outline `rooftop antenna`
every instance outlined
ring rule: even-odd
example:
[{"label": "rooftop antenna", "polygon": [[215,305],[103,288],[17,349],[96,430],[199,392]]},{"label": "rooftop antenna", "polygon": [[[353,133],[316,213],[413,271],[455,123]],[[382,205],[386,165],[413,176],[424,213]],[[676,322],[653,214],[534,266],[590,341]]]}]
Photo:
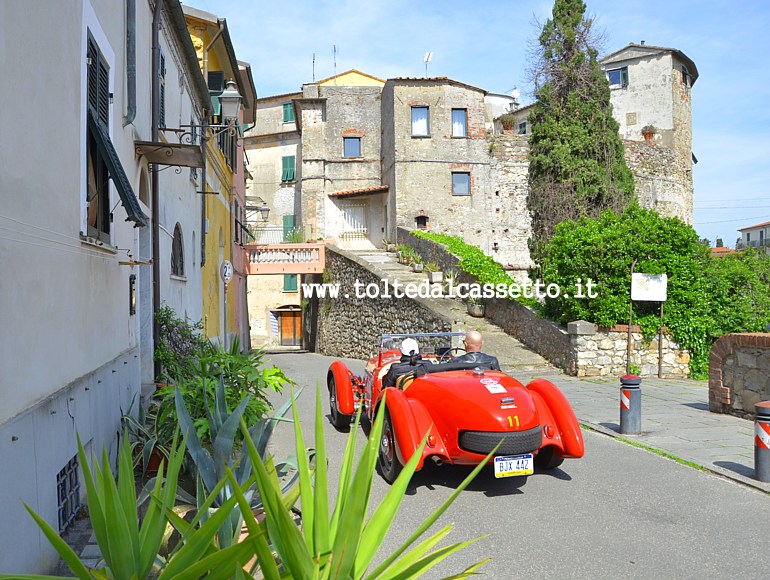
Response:
[{"label": "rooftop antenna", "polygon": [[513,102],[515,108],[518,108],[519,104],[519,100],[520,92],[516,86],[515,85],[511,92],[511,96],[513,99],[514,104]]},{"label": "rooftop antenna", "polygon": [[424,56],[425,70],[425,76],[427,79],[428,75],[428,63],[431,62],[434,53],[432,52],[426,52]]},{"label": "rooftop antenna", "polygon": [[337,44],[333,45],[333,70],[335,78],[335,85],[336,83],[336,74],[337,76],[336,69],[336,58],[337,50],[336,45]]},{"label": "rooftop antenna", "polygon": [[314,84],[315,82],[315,60],[316,56],[315,53],[313,53],[312,58],[312,80]]}]

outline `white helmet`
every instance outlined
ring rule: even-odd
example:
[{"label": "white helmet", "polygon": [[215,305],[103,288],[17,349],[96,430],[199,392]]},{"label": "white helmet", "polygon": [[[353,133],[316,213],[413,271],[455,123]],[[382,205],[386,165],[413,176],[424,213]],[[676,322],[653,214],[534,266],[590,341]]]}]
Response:
[{"label": "white helmet", "polygon": [[400,349],[403,355],[408,356],[415,354],[419,354],[419,346],[416,340],[412,338],[407,338],[402,341]]}]

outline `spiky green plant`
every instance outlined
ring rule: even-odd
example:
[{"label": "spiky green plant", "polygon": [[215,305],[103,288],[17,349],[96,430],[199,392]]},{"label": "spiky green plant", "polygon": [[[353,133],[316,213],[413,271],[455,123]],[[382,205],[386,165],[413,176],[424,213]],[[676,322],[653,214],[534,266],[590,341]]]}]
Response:
[{"label": "spiky green plant", "polygon": [[[259,524],[243,498],[239,502],[245,524],[251,534],[256,552],[266,554],[271,550],[268,538],[277,557],[277,563],[271,558],[260,558],[261,571],[265,578],[359,578],[382,579],[418,577],[444,559],[476,541],[470,540],[434,549],[452,528],[452,523],[415,545],[417,541],[444,512],[487,463],[483,461],[457,488],[445,502],[419,526],[407,540],[372,571],[368,571],[394,519],[427,440],[427,433],[420,446],[368,520],[367,515],[384,414],[378,413],[356,468],[354,464],[357,428],[351,429],[344,456],[334,511],[330,511],[320,388],[317,392],[315,426],[316,466],[314,475],[300,452],[305,446],[297,411],[294,404],[294,425],[299,471],[299,496],[302,506],[302,528],[298,528],[287,508],[287,500],[279,491],[273,478],[249,439],[245,438],[251,459],[255,466],[255,477],[264,502],[266,518]],[[474,573],[486,560],[471,566],[454,578],[462,578]],[[355,418],[356,428],[361,414]]]}]

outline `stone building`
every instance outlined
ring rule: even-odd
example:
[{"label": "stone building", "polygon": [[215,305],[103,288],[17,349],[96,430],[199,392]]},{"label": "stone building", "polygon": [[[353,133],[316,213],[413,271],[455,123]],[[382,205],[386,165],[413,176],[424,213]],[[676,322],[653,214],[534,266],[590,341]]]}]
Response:
[{"label": "stone building", "polygon": [[[531,219],[527,209],[528,183],[528,116],[532,107],[519,108],[514,98],[491,93],[449,78],[395,78],[384,81],[354,70],[314,83],[303,85],[301,97],[293,100],[297,115],[298,162],[297,215],[313,235],[348,249],[369,249],[382,246],[383,239],[394,239],[397,226],[459,235],[498,261],[515,276],[524,277],[531,264],[527,242],[531,234]],[[627,162],[635,177],[637,194],[642,206],[691,223],[693,213],[691,87],[699,75],[694,63],[679,50],[632,43],[599,61],[611,85],[611,100],[625,148]],[[507,109],[515,121],[504,129],[500,117]]]}]

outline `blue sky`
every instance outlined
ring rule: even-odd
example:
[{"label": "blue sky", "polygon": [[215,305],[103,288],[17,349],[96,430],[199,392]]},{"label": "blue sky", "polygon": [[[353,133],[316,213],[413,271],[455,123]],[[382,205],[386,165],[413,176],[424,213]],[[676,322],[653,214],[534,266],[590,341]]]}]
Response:
[{"label": "blue sky", "polygon": [[[185,0],[187,4],[226,18],[239,60],[250,61],[259,96],[292,92],[313,79],[313,54],[316,81],[353,68],[381,78],[425,76],[424,53],[430,50],[435,54],[427,72],[431,76],[446,76],[494,92],[508,92],[516,86],[526,95],[525,61],[528,41],[539,34],[532,21],[548,19],[554,2],[538,0],[417,1],[413,0],[293,0],[289,2],[257,2],[253,0]],[[741,228],[770,220],[770,60],[767,37],[770,26],[770,0],[586,0],[588,8],[608,37],[603,52],[610,53],[633,41],[680,49],[696,63],[700,76],[693,89],[693,150],[699,162],[694,168],[695,196],[694,226],[702,238],[723,238],[725,245],[733,246]],[[336,46],[336,70],[332,47]]]}]

